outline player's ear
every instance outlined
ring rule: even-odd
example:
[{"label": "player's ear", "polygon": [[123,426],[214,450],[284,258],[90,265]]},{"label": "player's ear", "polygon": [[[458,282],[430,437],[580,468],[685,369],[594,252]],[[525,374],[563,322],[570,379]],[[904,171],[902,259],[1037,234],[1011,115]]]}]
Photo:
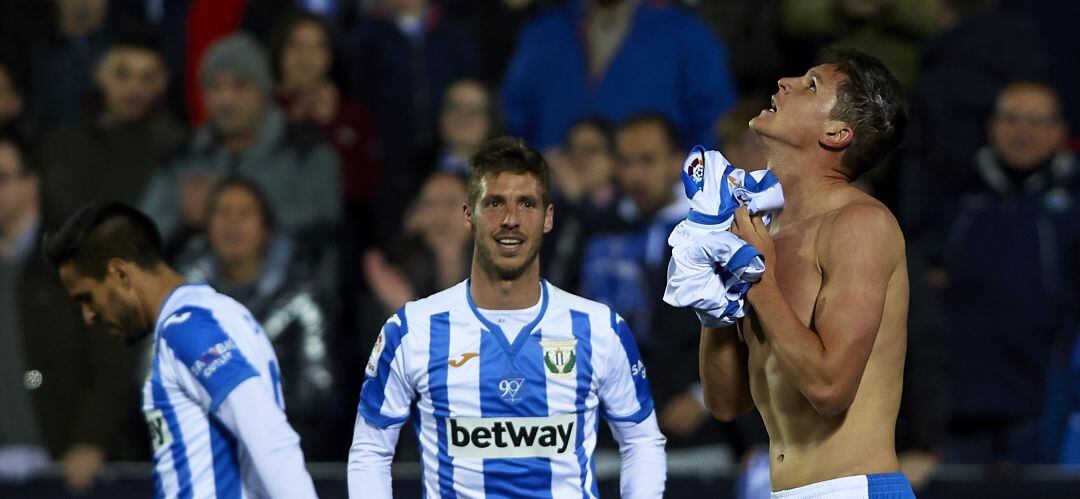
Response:
[{"label": "player's ear", "polygon": [[543,229],[543,233],[549,233],[553,229],[553,225],[554,203],[549,203],[545,211],[545,217]]},{"label": "player's ear", "polygon": [[854,137],[853,130],[848,124],[841,121],[834,120],[830,120],[826,122],[824,131],[822,136],[818,142],[824,147],[831,150],[841,150],[850,145]]},{"label": "player's ear", "polygon": [[473,226],[473,213],[471,208],[467,202],[462,204],[462,208],[466,223],[467,223],[470,228],[474,227]]},{"label": "player's ear", "polygon": [[130,272],[129,264],[120,258],[111,258],[107,264],[107,273],[108,277],[114,279],[125,289],[130,289],[132,282],[132,276]]}]

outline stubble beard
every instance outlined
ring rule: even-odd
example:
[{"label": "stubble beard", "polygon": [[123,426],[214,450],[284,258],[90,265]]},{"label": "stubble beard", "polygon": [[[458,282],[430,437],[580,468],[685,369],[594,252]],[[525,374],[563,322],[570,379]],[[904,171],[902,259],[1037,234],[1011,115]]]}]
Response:
[{"label": "stubble beard", "polygon": [[522,263],[522,264],[511,268],[501,267],[495,262],[495,258],[489,245],[481,244],[474,228],[473,232],[475,251],[475,260],[482,270],[487,274],[496,278],[501,281],[514,281],[523,275],[538,258],[540,248],[540,244],[535,245]]}]

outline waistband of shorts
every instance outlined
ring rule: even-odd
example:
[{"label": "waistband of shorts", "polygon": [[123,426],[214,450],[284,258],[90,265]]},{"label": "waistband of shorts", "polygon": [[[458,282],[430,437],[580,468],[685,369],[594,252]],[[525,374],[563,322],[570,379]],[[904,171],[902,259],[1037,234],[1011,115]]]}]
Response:
[{"label": "waistband of shorts", "polygon": [[771,493],[771,499],[807,499],[826,498],[832,495],[847,492],[857,492],[872,493],[878,491],[870,489],[895,489],[900,488],[910,491],[910,485],[904,473],[889,473],[844,477],[815,483],[791,489]]}]

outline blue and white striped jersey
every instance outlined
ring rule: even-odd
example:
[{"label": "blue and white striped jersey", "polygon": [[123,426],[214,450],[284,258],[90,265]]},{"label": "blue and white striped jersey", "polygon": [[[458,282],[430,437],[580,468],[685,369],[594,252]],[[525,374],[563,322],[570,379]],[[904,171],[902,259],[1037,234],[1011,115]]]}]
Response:
[{"label": "blue and white striped jersey", "polygon": [[[154,352],[150,374],[143,388],[143,409],[150,427],[155,467],[156,497],[181,498],[237,498],[265,496],[263,484],[253,472],[251,461],[260,457],[243,443],[217,413],[219,407],[241,383],[254,377],[258,388],[272,395],[277,404],[269,403],[271,411],[281,412],[282,406],[280,379],[275,352],[260,326],[244,306],[206,285],[183,285],[175,290],[163,304],[156,323]],[[277,416],[252,413],[251,418]]]},{"label": "blue and white striped jersey", "polygon": [[359,407],[360,416],[379,429],[403,424],[411,415],[421,446],[425,497],[597,497],[594,456],[599,413],[611,422],[639,423],[653,415],[653,405],[645,370],[632,335],[625,322],[605,305],[580,298],[543,281],[539,313],[510,343],[499,327],[483,316],[472,301],[467,280],[443,292],[406,305],[388,320],[379,336],[368,364]]}]

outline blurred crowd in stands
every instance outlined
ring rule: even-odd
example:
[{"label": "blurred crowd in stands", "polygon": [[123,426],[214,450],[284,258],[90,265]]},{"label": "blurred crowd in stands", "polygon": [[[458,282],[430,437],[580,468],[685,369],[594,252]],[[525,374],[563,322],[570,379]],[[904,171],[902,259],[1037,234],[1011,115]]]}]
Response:
[{"label": "blurred crowd in stands", "polygon": [[[702,404],[697,370],[699,323],[692,312],[663,304],[668,233],[688,212],[679,181],[681,161],[694,144],[720,148],[738,168],[764,169],[764,154],[746,122],[766,106],[780,76],[803,74],[822,48],[836,43],[880,57],[908,88],[912,121],[904,148],[858,182],[897,212],[905,232],[911,285],[908,354],[897,442],[903,466],[918,488],[938,463],[1080,465],[1080,167],[1074,154],[1080,147],[1080,2],[1060,0],[0,0],[0,479],[22,480],[55,463],[73,491],[89,488],[105,462],[149,459],[138,390],[147,372],[147,343],[128,345],[82,325],[79,313],[39,255],[39,240],[87,201],[109,199],[136,205],[153,217],[167,238],[170,261],[192,281],[205,281],[249,307],[270,334],[281,362],[287,411],[309,461],[345,460],[365,361],[381,322],[405,302],[451,286],[468,276],[473,246],[461,212],[469,157],[484,140],[506,134],[520,136],[545,153],[553,172],[556,223],[541,252],[544,277],[556,285],[610,305],[630,322],[648,366],[660,422],[672,448],[720,443],[748,461],[768,440],[756,413],[728,425],[714,421]],[[414,441],[403,439],[401,459],[415,459]]]}]

